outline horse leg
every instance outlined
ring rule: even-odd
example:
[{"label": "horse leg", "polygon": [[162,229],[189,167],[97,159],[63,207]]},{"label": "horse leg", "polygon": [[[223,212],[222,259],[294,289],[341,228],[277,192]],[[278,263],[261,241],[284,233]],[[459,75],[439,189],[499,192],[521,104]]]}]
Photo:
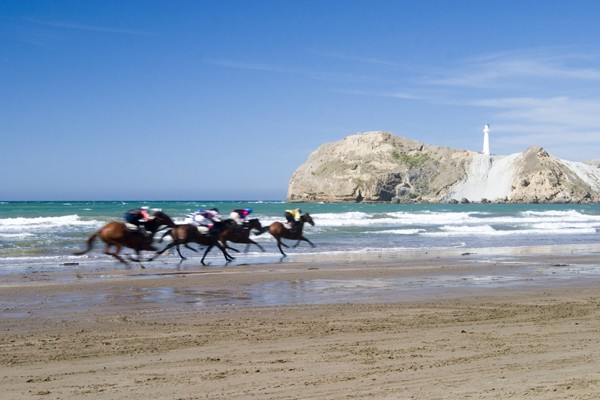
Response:
[{"label": "horse leg", "polygon": [[261,251],[265,252],[266,250],[259,244],[251,239],[249,239],[249,242],[246,248],[246,252],[247,252],[250,246],[250,244],[253,244],[257,246]]},{"label": "horse leg", "polygon": [[140,259],[140,250],[138,249],[134,249],[134,250],[136,257],[135,259],[132,255],[128,255],[129,259],[132,261],[137,262],[141,262]]},{"label": "horse leg", "polygon": [[224,249],[229,249],[238,253],[239,253],[239,250],[236,249],[228,245],[227,242],[224,242],[223,245]]},{"label": "horse leg", "polygon": [[206,266],[205,262],[204,261],[205,258],[208,253],[213,246],[214,245],[209,245],[205,251],[201,260],[201,264],[205,266]]},{"label": "horse leg", "polygon": [[152,257],[148,259],[148,261],[152,261],[158,257],[160,255],[171,248],[179,245],[179,241],[177,240],[168,244],[165,248],[161,250],[156,252]]},{"label": "horse leg", "polygon": [[[180,257],[181,261],[186,260],[187,258],[183,256],[180,250],[180,246],[178,245],[176,245],[176,250],[178,254]],[[184,246],[191,249],[186,243]],[[193,249],[192,249],[192,250],[196,251]]]},{"label": "horse leg", "polygon": [[282,249],[282,245],[286,247],[289,247],[283,243],[282,243],[280,239],[277,239],[277,244],[278,248],[283,256],[283,257],[287,257],[287,256]]},{"label": "horse leg", "polygon": [[104,249],[104,253],[112,256],[119,260],[122,264],[129,265],[127,261],[120,256],[119,253],[121,249],[121,245],[116,244],[115,247],[116,248],[114,252],[110,252],[110,250],[111,244],[107,244]]},{"label": "horse leg", "polygon": [[162,235],[158,241],[158,243],[162,243],[162,242],[167,235],[171,236],[172,238],[171,231],[169,230],[167,231]]},{"label": "horse leg", "polygon": [[140,263],[140,267],[143,269],[145,269],[145,268],[141,263],[140,257],[140,253],[138,249],[135,249],[136,258],[129,256],[129,258],[133,261]]},{"label": "horse leg", "polygon": [[185,246],[186,248],[195,252],[197,252],[199,251],[191,247],[187,244],[184,244],[184,248]]},{"label": "horse leg", "polygon": [[303,241],[301,240],[308,242],[311,246],[311,247],[315,248],[316,247],[311,241],[306,238],[307,237],[302,236],[300,240],[299,240],[297,245],[296,246],[301,242],[299,241]]},{"label": "horse leg", "polygon": [[[177,252],[180,257],[181,261],[188,259],[184,256],[182,254],[180,250],[180,245],[178,244],[177,243],[176,248]],[[191,251],[197,252],[197,250],[191,247],[186,243],[182,245]]]},{"label": "horse leg", "polygon": [[223,246],[219,243],[216,244],[216,245],[222,252],[227,262],[229,262],[235,259],[235,258],[228,254],[225,247]]}]

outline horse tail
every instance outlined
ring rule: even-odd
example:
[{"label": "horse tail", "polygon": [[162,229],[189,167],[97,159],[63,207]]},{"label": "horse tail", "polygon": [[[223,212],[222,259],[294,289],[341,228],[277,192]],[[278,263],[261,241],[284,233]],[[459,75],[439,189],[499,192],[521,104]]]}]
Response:
[{"label": "horse tail", "polygon": [[267,232],[269,230],[269,226],[263,226],[259,229],[260,228],[255,228],[255,234],[257,235],[261,235],[263,233]]},{"label": "horse tail", "polygon": [[73,255],[82,255],[88,252],[92,249],[93,245],[93,243],[100,232],[100,230],[92,234],[87,240],[87,247],[85,250],[78,252],[73,253]]}]

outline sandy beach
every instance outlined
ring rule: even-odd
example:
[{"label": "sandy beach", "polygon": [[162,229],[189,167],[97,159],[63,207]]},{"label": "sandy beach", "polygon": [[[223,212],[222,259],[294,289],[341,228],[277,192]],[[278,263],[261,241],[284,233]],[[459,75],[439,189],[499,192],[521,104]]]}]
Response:
[{"label": "sandy beach", "polygon": [[1,398],[12,399],[253,399],[532,399],[596,399],[600,390],[600,284],[596,252],[581,253],[572,248],[515,252],[505,259],[499,254],[437,254],[398,257],[371,255],[359,259],[311,260],[270,264],[176,270],[116,266],[110,270],[3,275],[0,284],[0,379]]}]

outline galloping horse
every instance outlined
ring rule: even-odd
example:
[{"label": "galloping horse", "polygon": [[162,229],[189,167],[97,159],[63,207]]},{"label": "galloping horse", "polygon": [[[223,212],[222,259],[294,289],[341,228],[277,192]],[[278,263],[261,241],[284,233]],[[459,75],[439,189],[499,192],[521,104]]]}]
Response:
[{"label": "galloping horse", "polygon": [[[158,250],[152,244],[154,234],[163,226],[171,227],[176,225],[172,219],[166,214],[161,211],[157,211],[153,214],[154,218],[146,223],[145,227],[149,235],[147,236],[142,233],[128,229],[125,223],[113,221],[108,223],[90,236],[87,241],[87,248],[83,251],[74,253],[74,255],[81,255],[90,251],[93,247],[93,243],[98,235],[105,245],[103,252],[114,257],[124,264],[128,264],[119,254],[123,246],[133,249],[136,253],[137,259],[133,259],[130,255],[130,259],[134,261],[139,261],[139,252],[143,250],[148,251],[154,251]],[[115,245],[115,251],[111,252],[110,248]]]},{"label": "galloping horse", "polygon": [[170,235],[174,240],[163,249],[156,252],[154,256],[149,259],[150,262],[169,249],[176,246],[177,252],[182,260],[187,259],[181,254],[179,246],[182,245],[191,250],[198,251],[188,246],[188,243],[196,243],[207,247],[201,260],[202,265],[206,265],[204,260],[209,251],[215,246],[221,250],[227,262],[231,261],[235,258],[228,254],[226,250],[219,241],[220,234],[228,228],[230,222],[214,222],[213,233],[204,234],[199,231],[197,226],[190,224],[181,224],[175,225],[162,236],[160,240],[161,242],[165,236]]},{"label": "galloping horse", "polygon": [[315,225],[313,220],[311,216],[307,213],[301,216],[298,225],[297,230],[293,231],[285,227],[283,223],[279,222],[275,222],[269,225],[268,230],[271,235],[276,239],[278,248],[284,257],[288,256],[283,252],[281,245],[285,246],[283,247],[290,248],[286,244],[281,241],[281,239],[297,240],[298,241],[293,247],[299,246],[300,241],[305,241],[309,243],[312,247],[316,247],[313,243],[302,235],[302,232],[304,223],[308,223],[312,226]]},{"label": "galloping horse", "polygon": [[269,228],[262,226],[258,218],[254,218],[249,220],[241,226],[236,225],[224,230],[220,235],[219,238],[225,248],[238,252],[239,251],[227,245],[227,240],[236,243],[247,243],[246,252],[251,243],[260,248],[264,253],[265,249],[260,244],[249,238],[251,230],[254,228],[258,236]]}]

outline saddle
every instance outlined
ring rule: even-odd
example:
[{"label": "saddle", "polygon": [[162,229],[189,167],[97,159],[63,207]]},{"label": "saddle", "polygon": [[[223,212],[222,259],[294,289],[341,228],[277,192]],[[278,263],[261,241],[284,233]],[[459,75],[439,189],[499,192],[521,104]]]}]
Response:
[{"label": "saddle", "polygon": [[208,235],[210,231],[210,230],[207,226],[199,225],[198,224],[197,228],[200,234],[204,235]]},{"label": "saddle", "polygon": [[139,232],[139,227],[135,225],[128,222],[123,223],[125,224],[126,229],[132,232]]},{"label": "saddle", "polygon": [[132,233],[138,233],[146,237],[150,237],[150,233],[142,226],[137,226],[128,222],[124,222],[125,226],[128,231]]},{"label": "saddle", "polygon": [[298,233],[298,225],[293,225],[293,224],[289,222],[285,222],[284,224],[283,222],[284,227],[289,230],[291,234],[295,234],[294,235]]}]

